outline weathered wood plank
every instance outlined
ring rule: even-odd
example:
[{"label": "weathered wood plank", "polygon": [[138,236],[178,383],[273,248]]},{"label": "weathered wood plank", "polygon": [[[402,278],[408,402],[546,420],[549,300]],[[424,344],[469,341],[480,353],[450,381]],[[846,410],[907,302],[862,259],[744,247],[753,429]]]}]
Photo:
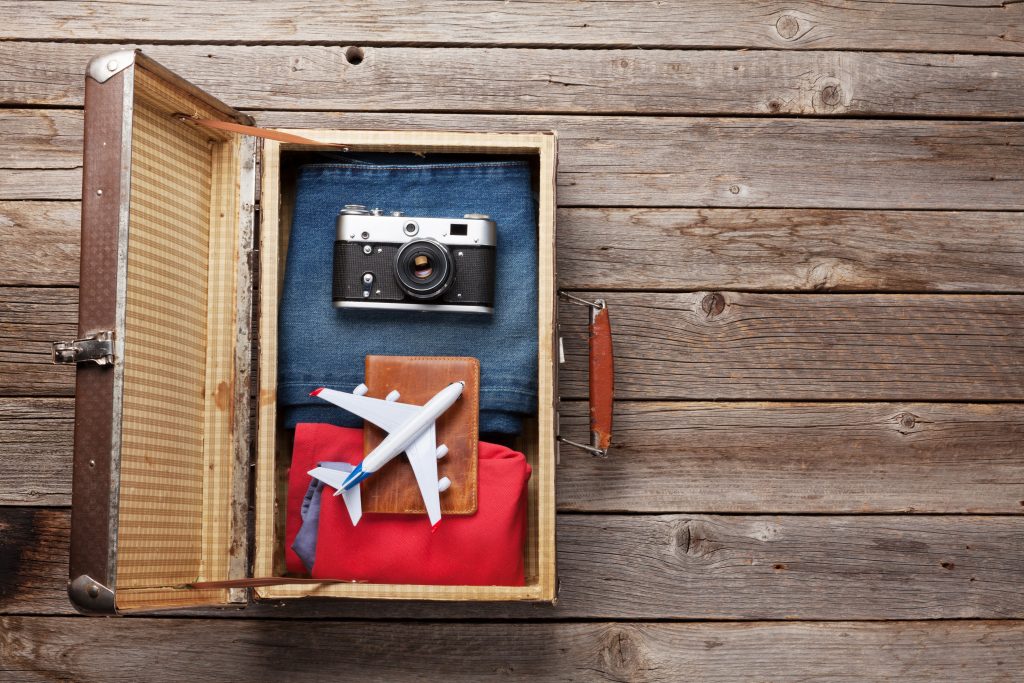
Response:
[{"label": "weathered wood plank", "polygon": [[1018,213],[736,209],[661,210],[587,209],[563,209],[558,216],[558,272],[560,287],[631,290],[688,289],[879,291],[1021,291],[1024,286],[1024,215]]},{"label": "weathered wood plank", "polygon": [[[614,337],[617,397],[624,399],[729,400],[842,400],[963,401],[1024,400],[1024,297],[996,295],[752,294],[729,292],[700,292],[679,294],[602,293],[609,304]],[[565,304],[560,318],[567,360],[559,377],[562,397],[586,397],[587,317],[575,306]]]},{"label": "weathered wood plank", "polygon": [[[619,402],[616,408],[613,456],[599,460],[568,446],[561,451],[557,489],[559,510],[653,512],[965,512],[1024,513],[1024,405],[876,404],[649,403]],[[562,403],[562,434],[586,441],[589,422],[584,403]]]},{"label": "weathered wood plank", "polygon": [[0,462],[4,463],[0,480],[0,505],[36,505],[57,506],[70,504],[74,416],[74,403],[72,399],[21,399],[0,398]]},{"label": "weathered wood plank", "polygon": [[[407,111],[516,112],[713,114],[880,115],[958,117],[1019,117],[1024,106],[1024,63],[1014,57],[996,56],[845,52],[613,50],[551,50],[379,47],[352,47],[303,46],[143,45],[147,54],[233,106],[254,109],[366,111],[377,110]],[[127,47],[86,43],[0,42],[0,73],[16,74],[18,79],[0,82],[0,104],[81,106],[85,64],[95,55]]]},{"label": "weathered wood plank", "polygon": [[743,47],[990,52],[1024,52],[1024,13],[1016,4],[996,1],[942,0],[925,4],[857,0],[840,4],[800,0],[782,5],[766,0],[739,0],[644,4],[641,11],[630,2],[503,2],[499,0],[467,3],[452,0],[395,4],[382,0],[371,0],[354,5],[312,5],[294,0],[256,5],[238,0],[219,2],[216,21],[212,21],[204,0],[163,0],[142,4],[116,3],[99,7],[89,2],[48,3],[39,1],[11,3],[11,17],[0,33],[4,39],[54,40],[267,42],[272,43],[374,43],[545,46]]},{"label": "weathered wood plank", "polygon": [[[1024,292],[1024,215],[1010,212],[955,212],[734,209],[602,209],[564,208],[558,212],[558,271],[560,287],[579,289],[595,288],[625,290],[678,289],[683,290],[728,289],[746,290]],[[77,285],[80,206],[77,202],[0,202],[0,285]]]},{"label": "weathered wood plank", "polygon": [[77,285],[79,276],[80,238],[80,202],[66,202],[0,201],[0,257],[0,286],[21,285]]},{"label": "weathered wood plank", "polygon": [[[560,206],[664,206],[1024,210],[1024,122],[885,121],[623,117],[297,112],[256,112],[261,123],[276,126],[375,129],[395,127],[505,131],[556,129],[560,136],[558,188]],[[79,197],[78,171],[67,166],[81,163],[79,156],[59,147],[53,163],[45,153],[26,157],[25,144],[47,146],[54,127],[82,126],[80,111],[0,110],[0,126],[13,119],[33,131],[0,139],[0,152],[34,168],[60,167],[69,177],[61,183],[37,186],[39,171],[18,168],[0,176],[0,199],[71,199]]]},{"label": "weathered wood plank", "polygon": [[393,623],[300,621],[287,624],[262,620],[216,621],[193,619],[72,620],[67,618],[7,617],[0,619],[0,646],[7,655],[0,662],[0,672],[23,681],[154,681],[158,680],[221,681],[228,670],[233,678],[252,680],[319,679],[332,664],[323,657],[324,643],[345,643],[343,663],[346,679],[387,682],[432,680],[442,671],[446,681],[481,681],[514,677],[538,681],[599,680],[658,682],[762,680],[799,681],[899,680],[904,681],[964,680],[977,681],[1009,680],[1024,667],[1024,624],[1017,622],[790,623],[633,624],[613,623],[497,624]]},{"label": "weathered wood plank", "polygon": [[[972,513],[1024,513],[1024,491],[1019,483],[1024,475],[1024,406],[1014,405],[938,404],[787,404],[651,403],[620,402],[617,407],[614,458],[597,461],[570,448],[563,449],[558,475],[558,509],[565,511],[828,513],[863,512]],[[0,460],[7,463],[0,485],[0,505],[69,505],[74,404],[71,399],[0,399]],[[562,434],[586,439],[586,407],[578,401],[562,404]]]},{"label": "weathered wood plank", "polygon": [[0,199],[79,199],[81,194],[82,142],[82,113],[77,111],[8,110],[0,112],[0,173]]},{"label": "weathered wood plank", "polygon": [[[620,399],[671,400],[800,400],[999,401],[1024,399],[1024,297],[997,295],[824,295],[727,293],[612,293],[603,294],[612,308],[616,355],[617,395]],[[0,395],[65,396],[73,393],[74,376],[68,368],[50,365],[50,341],[75,334],[77,290],[70,288],[13,288],[0,288]],[[586,319],[575,306],[563,310],[561,318],[567,356],[559,385],[564,398],[586,397]]]},{"label": "weathered wood plank", "polygon": [[[66,594],[70,525],[70,515],[67,509],[0,507],[0,612],[5,613],[67,614],[73,612]],[[0,667],[4,660],[0,649]]]},{"label": "weathered wood plank", "polygon": [[51,360],[51,342],[60,339],[74,339],[77,331],[77,289],[65,288],[42,288],[0,287],[0,395],[61,396],[73,396],[75,384],[74,367],[52,365]]},{"label": "weathered wood plank", "polygon": [[[562,515],[558,519],[558,563],[561,589],[557,606],[518,603],[462,604],[338,601],[299,601],[283,607],[271,602],[228,615],[290,617],[428,618],[795,619],[1021,618],[1024,614],[1024,592],[1018,590],[1024,578],[1024,518],[941,516],[835,516]],[[0,577],[0,613],[66,614],[72,611],[65,595],[68,518],[67,511],[37,508],[0,508]]]}]

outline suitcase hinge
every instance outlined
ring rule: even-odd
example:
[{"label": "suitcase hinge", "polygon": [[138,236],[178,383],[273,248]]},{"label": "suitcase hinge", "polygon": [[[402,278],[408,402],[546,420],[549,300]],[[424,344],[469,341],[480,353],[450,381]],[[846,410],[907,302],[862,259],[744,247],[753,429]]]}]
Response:
[{"label": "suitcase hinge", "polygon": [[84,338],[71,341],[58,341],[52,343],[52,358],[54,364],[71,364],[94,363],[102,366],[113,365],[114,361],[113,340],[113,333],[109,331],[102,331]]}]

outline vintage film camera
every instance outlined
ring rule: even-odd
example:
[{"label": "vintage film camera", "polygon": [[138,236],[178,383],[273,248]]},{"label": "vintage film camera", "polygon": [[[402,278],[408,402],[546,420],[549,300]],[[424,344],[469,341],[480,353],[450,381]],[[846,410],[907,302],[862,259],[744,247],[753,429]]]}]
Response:
[{"label": "vintage film camera", "polygon": [[334,248],[333,286],[333,305],[338,308],[398,309],[468,313],[493,313],[497,233],[495,222],[484,214],[467,214],[461,218],[438,218],[405,216],[400,212],[385,213],[378,209],[369,210],[363,205],[350,204],[344,207],[337,218],[337,236]]}]

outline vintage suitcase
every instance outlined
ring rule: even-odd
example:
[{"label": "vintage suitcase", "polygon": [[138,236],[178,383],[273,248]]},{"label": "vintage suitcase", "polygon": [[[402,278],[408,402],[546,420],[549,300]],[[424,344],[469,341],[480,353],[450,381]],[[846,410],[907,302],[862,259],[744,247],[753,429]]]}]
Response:
[{"label": "vintage suitcase", "polygon": [[[330,130],[267,131],[137,51],[121,51],[94,59],[87,68],[86,91],[79,340],[54,344],[54,362],[77,364],[74,470],[69,595],[78,611],[102,614],[311,596],[386,599],[554,601],[556,595],[554,482],[557,447],[557,333],[554,258],[556,137],[552,132],[505,134],[471,132]],[[287,240],[295,153],[332,144],[359,151],[453,152],[530,155],[539,176],[539,409],[518,444],[532,465],[525,587],[377,585],[279,578],[283,571],[284,496],[290,441],[278,433],[276,408],[277,306]],[[610,365],[603,364],[592,373],[592,428],[592,452],[606,453],[611,410]],[[604,331],[591,338],[592,360],[610,361],[610,333]],[[607,327],[607,311],[590,303],[599,332]],[[254,350],[258,374],[250,377]]]}]

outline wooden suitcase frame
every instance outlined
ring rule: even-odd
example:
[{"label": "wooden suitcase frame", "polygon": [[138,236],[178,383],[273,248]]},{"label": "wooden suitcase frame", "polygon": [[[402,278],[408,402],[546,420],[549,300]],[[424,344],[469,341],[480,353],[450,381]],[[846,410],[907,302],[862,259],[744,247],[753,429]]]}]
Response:
[{"label": "wooden suitcase frame", "polygon": [[[473,601],[554,601],[556,592],[554,487],[557,440],[557,315],[554,260],[556,141],[554,133],[483,133],[438,131],[292,130],[308,141],[360,151],[450,152],[526,156],[534,160],[539,180],[539,303],[538,414],[528,425],[519,445],[531,464],[525,586],[441,586],[308,582],[240,588],[195,586],[202,583],[279,576],[283,568],[283,520],[287,441],[276,429],[277,313],[293,188],[285,181],[294,152],[317,150],[317,145],[257,138],[195,125],[198,118],[252,126],[251,120],[134,50],[96,57],[87,68],[86,89],[79,340],[55,345],[55,362],[77,363],[77,377],[69,596],[79,612],[95,614],[244,603],[252,599],[317,597]],[[258,349],[258,380],[250,377],[252,349]],[[251,395],[255,397],[255,450],[251,438]],[[255,483],[250,486],[249,471],[255,463]]]}]

